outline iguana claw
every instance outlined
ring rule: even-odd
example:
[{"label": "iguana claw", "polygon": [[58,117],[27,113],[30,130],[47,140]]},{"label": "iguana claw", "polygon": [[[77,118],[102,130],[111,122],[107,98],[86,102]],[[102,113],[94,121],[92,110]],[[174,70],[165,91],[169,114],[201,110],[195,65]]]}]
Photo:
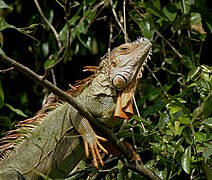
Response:
[{"label": "iguana claw", "polygon": [[98,168],[98,163],[97,159],[98,159],[101,165],[104,166],[104,163],[99,153],[99,150],[101,150],[105,153],[108,154],[107,150],[101,145],[99,141],[108,141],[104,138],[99,136],[97,136],[94,132],[90,134],[84,134],[86,135],[82,136],[85,149],[85,154],[87,158],[89,155],[89,149],[90,149],[93,161],[93,163],[94,167]]}]

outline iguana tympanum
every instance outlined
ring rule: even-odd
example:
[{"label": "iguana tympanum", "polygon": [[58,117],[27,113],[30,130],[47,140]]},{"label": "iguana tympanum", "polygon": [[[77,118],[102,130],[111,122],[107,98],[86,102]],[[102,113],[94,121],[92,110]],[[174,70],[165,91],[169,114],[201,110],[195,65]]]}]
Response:
[{"label": "iguana tympanum", "polygon": [[[0,179],[6,180],[11,179],[38,179],[40,173],[45,174],[53,178],[64,178],[76,165],[80,161],[84,155],[88,156],[91,151],[94,167],[98,166],[97,159],[103,165],[99,150],[107,153],[107,150],[99,142],[107,140],[97,135],[92,128],[87,119],[80,115],[78,111],[66,102],[59,104],[48,112],[44,110],[31,119],[26,123],[23,122],[19,130],[22,133],[16,139],[8,144],[3,144],[1,149],[7,149],[4,153],[3,157],[0,161]],[[137,80],[141,74],[141,70],[142,66],[146,61],[150,53],[152,45],[148,39],[142,37],[131,43],[124,44],[114,49],[101,58],[101,63],[90,80],[86,82],[77,94],[75,94],[76,99],[90,111],[95,118],[106,126],[111,128],[118,124],[120,119],[127,118],[133,114],[132,103],[132,97],[136,88]],[[13,132],[10,132],[8,137],[13,138]],[[8,139],[6,137],[2,139]]]}]

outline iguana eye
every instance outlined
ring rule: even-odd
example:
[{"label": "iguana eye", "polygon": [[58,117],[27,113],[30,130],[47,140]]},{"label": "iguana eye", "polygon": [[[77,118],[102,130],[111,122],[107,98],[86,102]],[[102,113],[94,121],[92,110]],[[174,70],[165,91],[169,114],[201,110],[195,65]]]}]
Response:
[{"label": "iguana eye", "polygon": [[116,63],[113,61],[112,60],[111,65],[112,67],[116,67]]},{"label": "iguana eye", "polygon": [[132,51],[132,46],[128,44],[125,44],[119,47],[119,51],[121,54],[124,53],[122,54],[129,53]]},{"label": "iguana eye", "polygon": [[123,51],[123,52],[128,50],[130,48],[126,47],[121,47],[121,51]]}]

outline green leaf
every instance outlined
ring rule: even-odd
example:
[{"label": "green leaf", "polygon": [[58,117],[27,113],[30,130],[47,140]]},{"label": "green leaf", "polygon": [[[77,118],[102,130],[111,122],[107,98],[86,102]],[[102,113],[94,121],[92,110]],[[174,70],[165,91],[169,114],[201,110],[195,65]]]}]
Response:
[{"label": "green leaf", "polygon": [[155,31],[151,29],[150,21],[143,16],[139,14],[135,11],[134,10],[130,12],[130,15],[132,18],[138,25],[142,31],[143,36],[149,39],[152,39],[154,32]]},{"label": "green leaf", "polygon": [[159,121],[157,125],[157,127],[161,130],[166,127],[169,122],[171,121],[170,118],[169,114],[166,112],[165,112],[161,114],[160,117]]},{"label": "green leaf", "polygon": [[158,100],[155,102],[156,103],[146,108],[143,114],[143,117],[146,118],[147,116],[157,112],[161,110],[165,105],[163,101],[162,100]]},{"label": "green leaf", "polygon": [[177,132],[177,135],[180,127],[180,123],[181,125],[180,120],[179,122],[178,120],[174,122],[175,131]]},{"label": "green leaf", "polygon": [[164,13],[159,9],[150,3],[144,2],[146,9],[148,12],[156,16],[161,18],[168,19]]},{"label": "green leaf", "polygon": [[181,107],[181,108],[185,114],[186,113],[190,118],[190,111],[184,106],[183,102],[184,101],[173,96],[171,98],[174,100],[176,105],[180,107]]},{"label": "green leaf", "polygon": [[193,67],[189,72],[187,76],[187,81],[188,81],[196,76],[197,72],[198,73],[200,69],[199,65],[198,67]]},{"label": "green leaf", "polygon": [[46,59],[44,66],[45,70],[49,69],[50,68],[54,67],[54,66],[56,62],[56,60],[54,59],[48,59],[47,61]]},{"label": "green leaf", "polygon": [[5,55],[4,51],[0,48],[0,55]]},{"label": "green leaf", "polygon": [[42,48],[43,56],[46,57],[48,56],[49,52],[49,43],[47,42],[43,43],[42,44]]},{"label": "green leaf", "polygon": [[157,168],[156,167],[155,174],[162,179],[167,179],[167,175],[168,173],[167,168],[162,169],[164,170],[160,170]]},{"label": "green leaf", "polygon": [[148,93],[143,96],[138,102],[138,104],[137,102],[138,106],[142,105],[143,104],[146,99],[147,101],[147,99],[151,101],[158,97],[161,93],[161,89],[159,88],[154,88],[156,87],[152,88],[148,91]]},{"label": "green leaf", "polygon": [[177,8],[175,4],[176,3],[171,3],[167,5],[162,9],[162,10],[164,14],[170,21],[174,21],[176,17],[177,13]]},{"label": "green leaf", "polygon": [[212,105],[211,107],[212,103],[212,96],[209,96],[208,98],[204,100],[203,105],[203,115],[206,117],[210,116],[212,109]]},{"label": "green leaf", "polygon": [[133,137],[135,135],[132,131],[128,130],[123,130],[125,131],[121,131],[117,133],[117,137],[119,138],[123,138],[124,136],[124,138],[129,137]]},{"label": "green leaf", "polygon": [[201,73],[201,78],[207,81],[210,81],[211,80],[209,76],[209,73],[207,73],[203,71]]},{"label": "green leaf", "polygon": [[87,22],[83,21],[84,22],[80,23],[77,29],[78,34],[82,33],[85,34],[86,34],[88,29],[87,28],[87,24],[88,26]]},{"label": "green leaf", "polygon": [[0,48],[3,47],[3,35],[0,31]]},{"label": "green leaf", "polygon": [[191,170],[191,146],[190,146],[186,148],[185,152],[184,152],[182,157],[181,160],[181,164],[184,171],[188,174],[190,174]]},{"label": "green leaf", "polygon": [[203,152],[203,156],[207,159],[209,159],[212,154],[212,146],[211,144],[207,150]]},{"label": "green leaf", "polygon": [[[136,180],[141,180],[141,175],[138,173],[133,171],[129,171],[128,173],[128,177],[130,177],[127,179]],[[125,178],[126,180],[126,175]]]},{"label": "green leaf", "polygon": [[3,89],[0,81],[0,109],[3,105],[4,101],[4,94]]},{"label": "green leaf", "polygon": [[208,13],[205,20],[206,20],[206,24],[211,34],[212,30],[212,13]]},{"label": "green leaf", "polygon": [[181,108],[177,106],[174,106],[170,108],[170,113],[172,118],[177,119],[178,119],[178,118],[183,116],[183,112]]},{"label": "green leaf", "polygon": [[191,13],[190,21],[190,25],[195,24],[201,22],[201,15],[198,13]]},{"label": "green leaf", "polygon": [[212,117],[209,118],[204,120],[201,124],[205,124],[209,126],[210,127],[212,127]]},{"label": "green leaf", "polygon": [[143,124],[148,126],[152,124],[151,123],[140,117],[136,115],[134,115],[133,114],[132,119],[134,119],[139,122],[143,123]]},{"label": "green leaf", "polygon": [[181,59],[183,64],[184,64],[186,68],[191,69],[194,67],[194,66],[189,56],[185,55],[184,56],[183,54]]},{"label": "green leaf", "polygon": [[202,162],[201,169],[203,169],[203,170],[206,175],[206,179],[209,179],[207,180],[211,179],[212,175],[212,170],[210,165],[206,162]]},{"label": "green leaf", "polygon": [[174,33],[178,30],[181,29],[188,28],[194,30],[194,31],[199,33],[202,34],[206,34],[206,33],[203,28],[202,25],[201,18],[201,14],[197,13],[192,13],[188,14],[184,14],[178,17],[173,24],[171,28]]},{"label": "green leaf", "polygon": [[181,138],[176,141],[178,142],[174,143],[174,156],[172,157],[175,157],[178,151],[183,152],[184,149],[183,148],[181,144],[184,142],[185,138],[185,136],[181,136]]},{"label": "green leaf", "polygon": [[190,121],[194,122],[200,115],[203,111],[203,106],[201,106],[203,105],[199,106],[193,111],[192,120]]},{"label": "green leaf", "polygon": [[190,24],[191,28],[193,31],[203,35],[203,34],[207,34],[206,33],[204,29],[201,20],[202,22],[201,14],[199,13],[191,13],[191,17],[190,21],[191,20]]},{"label": "green leaf", "polygon": [[2,0],[0,0],[0,9],[5,8],[12,10],[12,9],[13,8],[8,5]]},{"label": "green leaf", "polygon": [[182,124],[187,124],[185,125],[190,124],[190,118],[182,116],[182,117],[179,118],[179,119]]},{"label": "green leaf", "polygon": [[90,50],[91,50],[91,44],[92,46],[91,40],[91,39],[92,38],[88,37],[86,42],[82,40],[81,35],[80,37],[80,33],[78,33],[77,36],[80,41],[84,46]]},{"label": "green leaf", "polygon": [[97,10],[93,9],[91,9],[93,10],[89,9],[83,12],[83,16],[87,18],[86,19],[88,22],[89,23],[93,21],[96,15]]},{"label": "green leaf", "polygon": [[20,109],[17,109],[12,106],[8,104],[4,103],[4,106],[8,107],[10,110],[21,116],[26,117],[27,117],[27,115],[23,113]]},{"label": "green leaf", "polygon": [[201,67],[201,70],[207,73],[212,73],[212,67],[211,67],[207,65],[203,64],[199,67]]},{"label": "green leaf", "polygon": [[12,124],[12,123],[9,117],[1,116],[0,117],[0,125],[1,125],[11,128]]},{"label": "green leaf", "polygon": [[206,81],[206,80],[202,78],[199,85],[201,88],[202,92],[205,91],[210,92],[212,88],[211,79],[212,81],[211,76],[209,80],[211,81]]},{"label": "green leaf", "polygon": [[1,31],[7,28],[15,28],[16,30],[15,26],[13,26],[9,24],[1,17],[0,18],[0,31]]},{"label": "green leaf", "polygon": [[205,139],[206,141],[206,135],[204,133],[200,132],[197,132],[193,135],[195,135],[195,139],[200,142],[204,141]]},{"label": "green leaf", "polygon": [[190,14],[184,14],[180,16],[174,21],[174,22],[171,28],[172,32],[174,33],[178,30],[184,28],[189,27],[190,19],[191,15],[190,17]]},{"label": "green leaf", "polygon": [[[119,166],[121,165],[117,165],[117,166],[119,170],[118,177],[117,175],[117,180],[125,180],[126,178],[126,171],[124,167],[123,169],[123,165]],[[121,164],[123,163],[119,161]]]}]

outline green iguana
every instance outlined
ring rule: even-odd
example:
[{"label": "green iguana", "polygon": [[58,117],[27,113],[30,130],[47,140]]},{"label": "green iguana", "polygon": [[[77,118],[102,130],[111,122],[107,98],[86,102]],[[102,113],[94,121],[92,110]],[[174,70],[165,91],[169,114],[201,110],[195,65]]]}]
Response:
[{"label": "green iguana", "polygon": [[[26,120],[19,124],[19,129],[10,132],[2,139],[5,140],[16,138],[12,142],[0,145],[3,156],[0,160],[0,179],[6,180],[9,179],[38,179],[40,173],[46,174],[52,178],[64,178],[74,168],[84,155],[88,157],[90,152],[92,157],[94,166],[98,168],[98,160],[103,167],[103,162],[99,152],[100,151],[107,153],[107,150],[99,142],[107,140],[97,135],[96,134],[86,118],[80,115],[78,111],[66,102],[62,102],[54,105],[50,105],[43,109],[33,118]],[[146,38],[138,38],[135,42],[123,44],[114,49],[101,58],[101,62],[91,78],[82,86],[78,92],[74,94],[77,100],[89,110],[95,118],[107,127],[112,128],[118,124],[121,119],[130,117],[133,113],[132,104],[132,97],[136,88],[137,80],[141,74],[141,69],[146,62],[151,52],[152,43]]]}]

